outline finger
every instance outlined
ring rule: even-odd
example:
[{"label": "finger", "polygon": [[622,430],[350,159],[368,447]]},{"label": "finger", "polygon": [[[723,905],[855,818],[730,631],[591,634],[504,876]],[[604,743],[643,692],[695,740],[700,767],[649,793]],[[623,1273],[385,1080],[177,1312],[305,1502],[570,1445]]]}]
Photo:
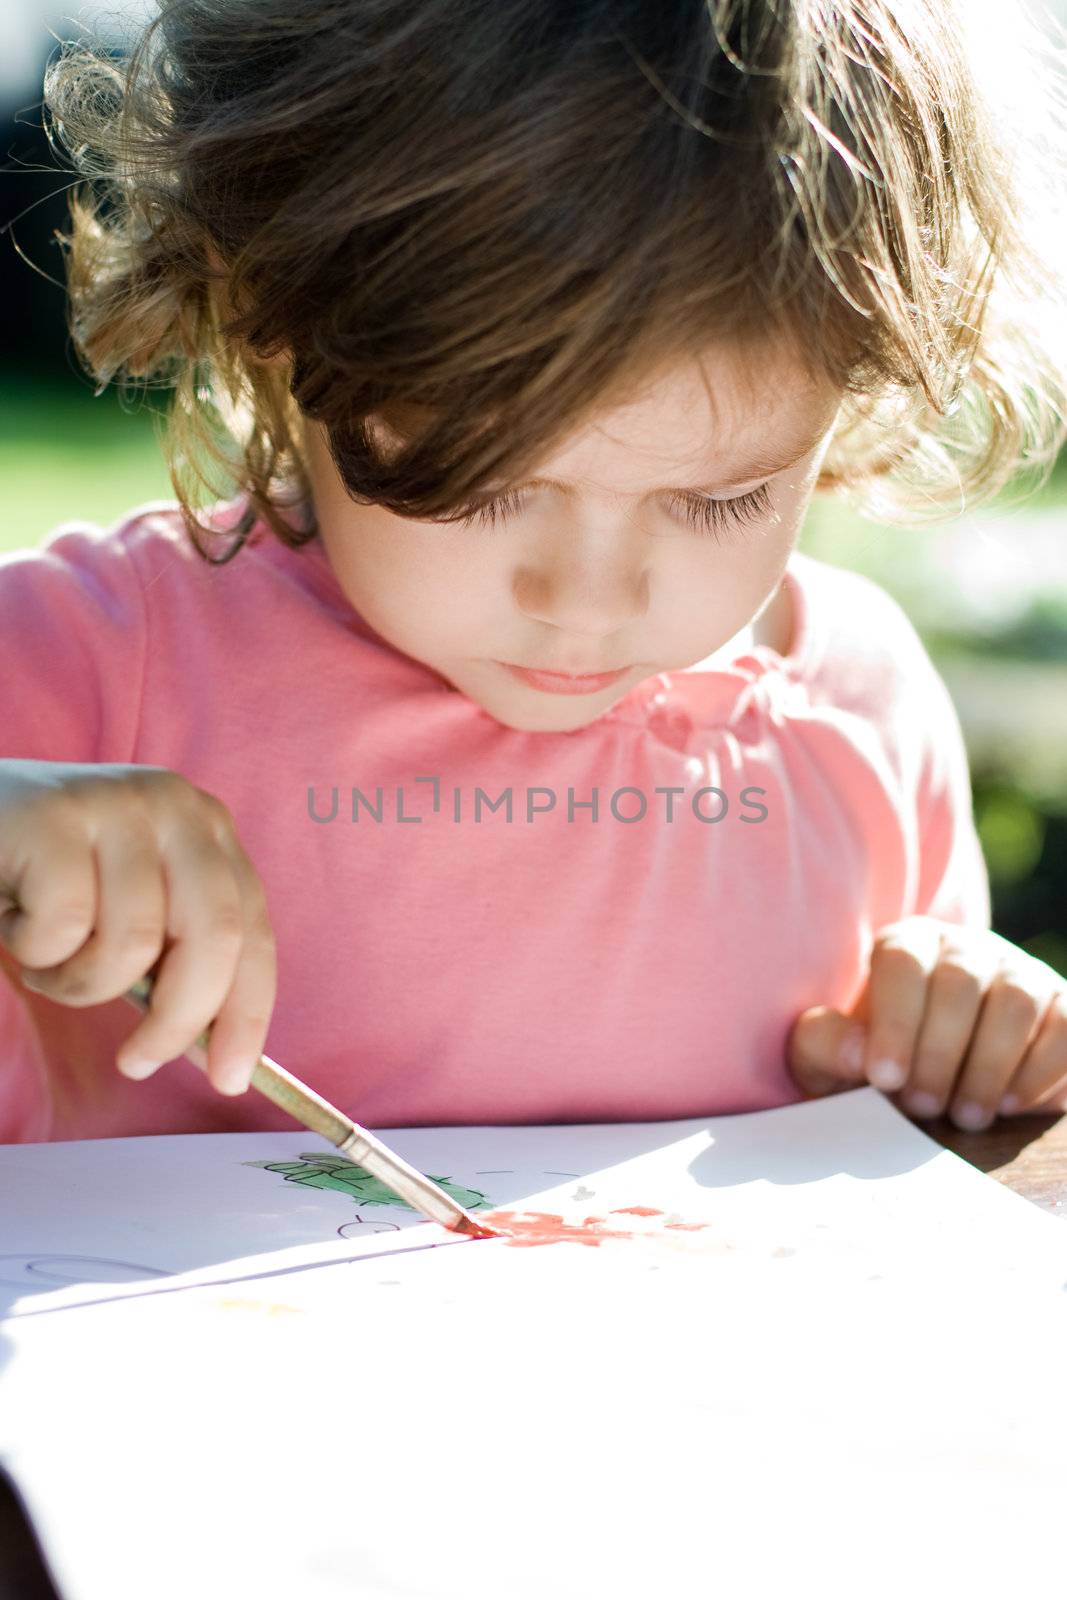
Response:
[{"label": "finger", "polygon": [[0,914],[0,939],[30,976],[29,986],[49,994],[47,971],[76,952],[92,932],[96,913],[97,877],[92,846],[82,813],[71,796],[57,792],[37,799],[32,809],[13,806],[3,817],[0,833],[0,876],[5,908]]},{"label": "finger", "polygon": [[927,985],[941,948],[941,927],[934,918],[912,917],[880,929],[871,952],[866,1004],[868,1013],[865,1076],[874,1086],[887,1091],[899,1090],[909,1078],[914,1052],[925,1009]]},{"label": "finger", "polygon": [[[117,1064],[128,1077],[148,1077],[161,1063],[178,1057],[208,1029],[232,985],[245,925],[239,889],[228,855],[219,842],[220,819],[209,822],[198,808],[170,820],[162,859],[167,893],[167,946],[158,964],[148,1011],[118,1052]],[[209,1052],[209,1078],[220,1092],[231,1092],[218,1076],[217,1061]]]},{"label": "finger", "polygon": [[995,946],[986,938],[967,937],[963,931],[954,935],[942,930],[940,957],[928,981],[926,1004],[914,1051],[911,1071],[903,1098],[903,1109],[919,1117],[934,1117],[942,1115],[968,1051],[985,993],[1000,964]]},{"label": "finger", "polygon": [[1042,1100],[1051,1099],[1067,1085],[1067,987],[1062,987],[1053,993],[1034,1038],[1007,1086],[998,1108],[1002,1114],[1010,1114],[1033,1107]]},{"label": "finger", "polygon": [[128,810],[112,813],[95,842],[97,905],[95,925],[88,939],[74,955],[47,973],[48,991],[52,998],[69,1005],[95,1005],[118,997],[153,965],[163,948],[166,919],[166,892],[157,842],[144,810],[134,803]]},{"label": "finger", "polygon": [[787,1066],[798,1085],[809,1094],[818,1095],[849,1088],[863,1081],[864,1031],[853,1019],[830,1007],[821,1006],[808,1009],[798,1017],[790,1030],[786,1047]]},{"label": "finger", "polygon": [[1044,963],[1027,959],[1017,949],[1012,965],[1001,964],[984,997],[969,1050],[948,1113],[961,1128],[973,1130],[985,1127],[993,1120],[999,1102],[1032,1043],[1055,988],[1055,976]]},{"label": "finger", "polygon": [[263,1052],[275,1000],[277,975],[276,945],[262,882],[236,837],[229,844],[228,852],[234,874],[240,887],[245,929],[231,985],[212,1026],[208,1049],[209,1074],[213,1082],[226,1084],[226,1092],[235,1093],[247,1088],[257,1060]]},{"label": "finger", "polygon": [[1046,1114],[1067,1112],[1067,1075],[1055,1084],[1027,1109],[1032,1114]]}]

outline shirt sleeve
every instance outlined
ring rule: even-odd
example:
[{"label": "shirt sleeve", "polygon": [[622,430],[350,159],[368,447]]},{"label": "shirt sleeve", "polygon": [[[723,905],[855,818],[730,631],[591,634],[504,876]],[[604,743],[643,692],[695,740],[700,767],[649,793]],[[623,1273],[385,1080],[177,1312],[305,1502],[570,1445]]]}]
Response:
[{"label": "shirt sleeve", "polygon": [[0,758],[96,763],[130,761],[136,738],[145,650],[145,608],[139,579],[119,526],[107,532],[88,524],[58,526],[38,549],[20,550],[0,557]]},{"label": "shirt sleeve", "polygon": [[820,694],[857,717],[885,762],[885,782],[892,797],[905,859],[905,876],[894,899],[893,920],[916,914],[981,930],[992,926],[989,878],[974,818],[970,770],[963,731],[951,695],[916,628],[901,604],[874,580],[855,572],[818,563],[802,568],[810,577],[823,639],[819,660]]},{"label": "shirt sleeve", "polygon": [[989,878],[975,822],[969,764],[960,721],[946,685],[923,650],[928,669],[920,680],[924,735],[918,769],[916,808],[919,846],[919,873],[913,913],[970,927],[988,929],[992,926]]},{"label": "shirt sleeve", "polygon": [[863,625],[871,642],[871,659],[884,663],[872,676],[881,684],[872,699],[898,776],[902,826],[909,842],[910,874],[900,915],[921,915],[974,928],[991,928],[990,883],[975,823],[968,756],[959,717],[947,687],[910,618],[896,599],[866,578],[859,587],[852,625]]},{"label": "shirt sleeve", "polygon": [[[88,524],[62,524],[39,547],[0,555],[0,758],[88,763],[129,762],[136,741],[145,643],[144,607],[140,583],[122,536],[122,525],[107,533]],[[17,980],[17,963],[4,949],[0,953],[0,1036],[4,1041],[4,1067],[0,1111],[0,1141],[47,1139],[51,1124],[50,1091],[42,1046]]]}]

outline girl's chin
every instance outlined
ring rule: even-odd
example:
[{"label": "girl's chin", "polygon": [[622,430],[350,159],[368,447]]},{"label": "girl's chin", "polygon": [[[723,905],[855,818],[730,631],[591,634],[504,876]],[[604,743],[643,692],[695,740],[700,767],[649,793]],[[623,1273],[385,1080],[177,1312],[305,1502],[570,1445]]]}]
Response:
[{"label": "girl's chin", "polygon": [[503,725],[520,732],[572,732],[591,724],[606,713],[620,696],[559,696],[546,694],[537,698],[541,703],[531,705],[529,697],[487,697],[476,701],[485,712]]}]

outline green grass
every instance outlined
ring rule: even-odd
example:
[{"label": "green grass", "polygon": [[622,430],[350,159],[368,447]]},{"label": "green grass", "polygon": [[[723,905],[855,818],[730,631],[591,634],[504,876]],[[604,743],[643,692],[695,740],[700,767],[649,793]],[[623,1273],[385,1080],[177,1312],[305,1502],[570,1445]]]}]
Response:
[{"label": "green grass", "polygon": [[[123,407],[110,391],[96,398],[89,387],[74,380],[64,388],[10,380],[0,387],[0,481],[4,486],[4,516],[0,532],[0,551],[38,545],[57,523],[76,518],[106,526],[138,502],[174,496],[153,425],[153,415],[143,402]],[[153,397],[152,405],[158,410],[160,398]]]}]

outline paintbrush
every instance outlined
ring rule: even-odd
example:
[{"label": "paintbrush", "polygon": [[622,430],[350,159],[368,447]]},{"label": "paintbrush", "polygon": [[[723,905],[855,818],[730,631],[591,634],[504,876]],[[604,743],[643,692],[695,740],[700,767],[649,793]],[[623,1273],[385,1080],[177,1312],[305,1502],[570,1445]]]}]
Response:
[{"label": "paintbrush", "polygon": [[[359,1125],[264,1053],[257,1059],[250,1085],[309,1129],[335,1145],[342,1156],[367,1170],[410,1206],[455,1232],[475,1238],[500,1237],[500,1232],[477,1220],[439,1186],[401,1158],[373,1134]],[[153,985],[152,975],[145,975],[122,996],[143,1014],[148,1008]],[[207,1067],[206,1047],[210,1030],[206,1030],[183,1053],[204,1071]]]}]

